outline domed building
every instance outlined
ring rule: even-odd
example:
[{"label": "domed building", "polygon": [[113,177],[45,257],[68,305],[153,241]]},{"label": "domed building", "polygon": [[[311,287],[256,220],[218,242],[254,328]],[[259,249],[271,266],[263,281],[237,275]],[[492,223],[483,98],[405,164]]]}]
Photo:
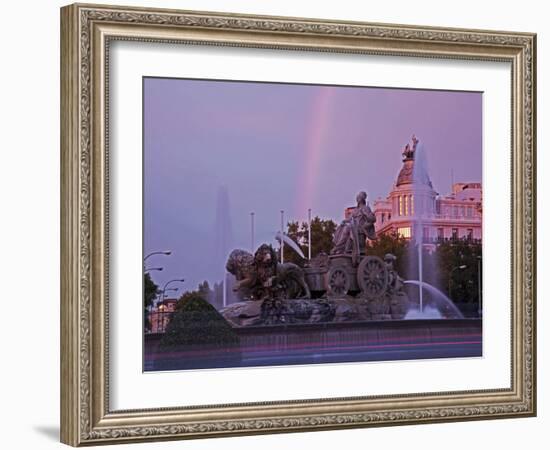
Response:
[{"label": "domed building", "polygon": [[[396,234],[408,239],[417,238],[418,233],[422,233],[423,242],[427,244],[434,244],[446,240],[466,239],[472,241],[479,241],[482,237],[482,187],[480,182],[468,183],[454,183],[450,194],[446,196],[440,196],[434,189],[428,174],[425,169],[426,165],[419,145],[419,140],[413,135],[411,144],[407,144],[402,153],[402,165],[392,190],[386,199],[378,199],[374,202],[373,209],[377,220],[375,224],[377,234]],[[419,227],[419,217],[422,221]]]}]

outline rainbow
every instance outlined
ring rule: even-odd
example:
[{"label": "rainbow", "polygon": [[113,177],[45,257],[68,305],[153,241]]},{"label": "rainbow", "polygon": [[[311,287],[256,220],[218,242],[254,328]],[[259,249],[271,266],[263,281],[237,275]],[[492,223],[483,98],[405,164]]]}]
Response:
[{"label": "rainbow", "polygon": [[314,197],[318,181],[318,173],[322,156],[323,145],[328,136],[331,112],[335,90],[333,87],[325,86],[318,88],[318,91],[313,98],[312,105],[312,110],[308,127],[307,128],[304,159],[303,160],[304,174],[298,186],[298,194],[296,204],[296,212],[303,217],[307,217],[307,212],[308,208],[313,208],[313,214],[315,215]]}]

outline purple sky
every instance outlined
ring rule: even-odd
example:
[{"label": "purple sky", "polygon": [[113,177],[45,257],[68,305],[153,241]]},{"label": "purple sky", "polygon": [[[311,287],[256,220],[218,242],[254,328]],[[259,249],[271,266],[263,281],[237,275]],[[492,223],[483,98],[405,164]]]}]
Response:
[{"label": "purple sky", "polygon": [[314,214],[340,222],[345,207],[353,204],[356,193],[365,189],[371,202],[388,194],[401,166],[401,150],[414,133],[424,145],[434,189],[443,195],[450,191],[452,170],[455,181],[482,181],[482,93],[237,82],[145,78],[144,83],[144,253],[170,248],[172,256],[156,256],[148,259],[147,266],[164,266],[164,272],[152,272],[153,279],[160,285],[171,278],[186,277],[185,289],[192,289],[202,280],[215,281],[221,261],[214,262],[217,197],[221,186],[227,188],[232,235],[230,246],[250,249],[250,212],[254,210],[256,221],[256,244],[273,241],[272,236],[280,226],[280,210],[284,208],[286,220],[306,220],[308,207]]}]

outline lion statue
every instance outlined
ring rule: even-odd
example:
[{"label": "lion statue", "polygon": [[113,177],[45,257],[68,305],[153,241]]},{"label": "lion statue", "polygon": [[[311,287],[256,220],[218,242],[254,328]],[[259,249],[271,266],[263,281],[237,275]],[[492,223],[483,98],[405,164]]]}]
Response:
[{"label": "lion statue", "polygon": [[284,298],[288,299],[299,298],[312,298],[309,288],[306,283],[302,269],[294,263],[278,263],[277,254],[271,245],[263,244],[257,250],[254,255],[247,251],[239,249],[233,250],[229,256],[226,266],[227,271],[235,276],[237,282],[232,290],[240,293],[246,298],[253,300],[260,300],[276,298]]}]

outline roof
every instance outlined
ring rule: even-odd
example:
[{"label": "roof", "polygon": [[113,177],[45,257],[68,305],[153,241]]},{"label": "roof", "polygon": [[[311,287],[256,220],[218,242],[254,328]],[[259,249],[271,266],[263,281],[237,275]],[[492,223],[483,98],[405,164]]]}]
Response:
[{"label": "roof", "polygon": [[396,186],[399,186],[405,184],[412,184],[413,182],[414,158],[404,159],[403,165],[397,177]]},{"label": "roof", "polygon": [[[403,165],[397,177],[396,186],[400,186],[406,184],[413,184],[414,180],[414,166],[415,162],[414,157],[414,152],[410,152],[404,157],[403,161]],[[427,185],[431,188],[433,188],[431,181],[427,172],[423,171],[419,174],[421,179],[420,180],[421,184]]]}]

